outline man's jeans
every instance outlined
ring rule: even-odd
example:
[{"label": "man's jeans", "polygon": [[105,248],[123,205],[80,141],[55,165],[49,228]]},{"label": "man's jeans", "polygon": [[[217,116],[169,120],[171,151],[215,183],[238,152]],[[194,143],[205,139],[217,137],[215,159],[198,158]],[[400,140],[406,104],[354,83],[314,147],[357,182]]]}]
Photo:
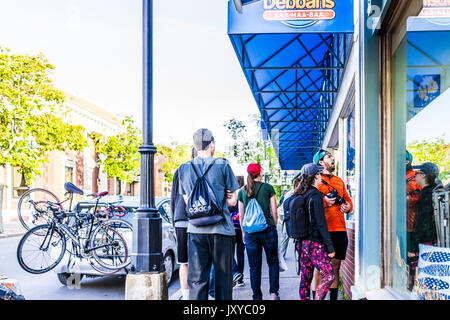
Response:
[{"label": "man's jeans", "polygon": [[248,258],[250,270],[250,280],[253,293],[253,300],[262,299],[261,282],[262,258],[262,248],[264,248],[269,268],[270,294],[279,292],[279,270],[278,247],[278,238],[276,226],[269,226],[267,229],[261,232],[253,233],[245,233],[245,242]]},{"label": "man's jeans", "polygon": [[233,247],[234,236],[227,236],[215,234],[198,234],[188,233],[188,255],[189,259],[188,270],[189,300],[208,300],[208,296],[210,277],[211,264],[214,264],[214,288],[216,300],[232,300],[232,294],[233,290],[232,281],[232,269]]}]

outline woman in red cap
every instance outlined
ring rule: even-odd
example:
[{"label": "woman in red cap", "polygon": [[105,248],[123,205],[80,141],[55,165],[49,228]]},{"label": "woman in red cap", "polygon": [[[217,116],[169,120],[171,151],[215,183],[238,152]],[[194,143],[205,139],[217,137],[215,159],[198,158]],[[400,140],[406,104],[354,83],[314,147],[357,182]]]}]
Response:
[{"label": "woman in red cap", "polygon": [[276,226],[277,224],[277,203],[275,189],[269,184],[262,182],[262,169],[260,165],[256,163],[251,163],[247,169],[248,175],[247,180],[247,184],[239,191],[238,198],[241,226],[243,226],[246,208],[251,199],[256,199],[263,212],[268,227],[262,231],[249,233],[242,229],[243,237],[245,243],[250,269],[250,279],[254,300],[262,300],[261,281],[262,255],[262,249],[264,248],[269,268],[270,294],[272,300],[279,300],[279,271],[278,248],[278,238]]}]

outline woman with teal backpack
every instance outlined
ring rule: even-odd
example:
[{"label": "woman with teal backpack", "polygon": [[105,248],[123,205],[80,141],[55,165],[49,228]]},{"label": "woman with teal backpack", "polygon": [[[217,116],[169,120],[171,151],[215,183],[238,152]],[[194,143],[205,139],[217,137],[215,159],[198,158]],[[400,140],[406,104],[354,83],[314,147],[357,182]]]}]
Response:
[{"label": "woman with teal backpack", "polygon": [[261,289],[262,249],[264,248],[269,268],[270,294],[272,300],[279,300],[279,265],[278,254],[277,215],[277,203],[275,189],[269,184],[262,182],[262,169],[260,165],[256,163],[251,163],[247,169],[248,175],[247,180],[247,184],[239,191],[238,198],[240,217],[240,221],[250,269],[250,279],[254,300],[262,300],[263,295]]}]

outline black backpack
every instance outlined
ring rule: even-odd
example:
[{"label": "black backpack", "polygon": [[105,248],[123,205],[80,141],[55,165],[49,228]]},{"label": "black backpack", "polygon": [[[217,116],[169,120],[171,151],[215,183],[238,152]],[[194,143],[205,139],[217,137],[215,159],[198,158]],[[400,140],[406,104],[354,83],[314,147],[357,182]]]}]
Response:
[{"label": "black backpack", "polygon": [[214,164],[215,159],[209,166],[205,172],[200,176],[192,162],[191,163],[193,169],[197,177],[197,179],[187,201],[186,208],[186,213],[190,223],[196,226],[204,226],[218,223],[224,219],[223,213],[222,213],[217,204],[217,199],[206,177],[207,173]]},{"label": "black backpack", "polygon": [[[305,239],[311,233],[310,210],[305,210],[311,189],[302,195],[293,195],[284,201],[283,205],[284,215],[284,219],[283,224],[285,225],[287,234],[289,238],[300,240]],[[297,212],[293,213],[292,209],[292,205],[295,199],[301,199],[300,206],[301,209]]]}]

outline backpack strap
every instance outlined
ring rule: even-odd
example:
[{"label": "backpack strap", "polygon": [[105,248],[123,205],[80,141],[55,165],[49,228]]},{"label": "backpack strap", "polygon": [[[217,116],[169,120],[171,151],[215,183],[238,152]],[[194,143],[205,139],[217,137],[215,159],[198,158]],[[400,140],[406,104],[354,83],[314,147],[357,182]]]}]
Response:
[{"label": "backpack strap", "polygon": [[200,176],[197,171],[197,170],[194,165],[192,160],[190,163],[191,165],[195,174],[196,174],[197,178],[201,178],[205,177],[207,173],[211,168],[214,164],[217,159],[218,158],[214,159],[213,160],[209,166],[208,167],[206,171]]},{"label": "backpack strap", "polygon": [[408,183],[414,179],[416,177],[414,176],[411,177],[407,179],[406,178],[406,183]]},{"label": "backpack strap", "polygon": [[265,183],[261,183],[261,185],[260,185],[258,190],[254,196],[255,197],[252,197],[256,199],[258,194],[259,194],[259,192],[264,184]]}]

